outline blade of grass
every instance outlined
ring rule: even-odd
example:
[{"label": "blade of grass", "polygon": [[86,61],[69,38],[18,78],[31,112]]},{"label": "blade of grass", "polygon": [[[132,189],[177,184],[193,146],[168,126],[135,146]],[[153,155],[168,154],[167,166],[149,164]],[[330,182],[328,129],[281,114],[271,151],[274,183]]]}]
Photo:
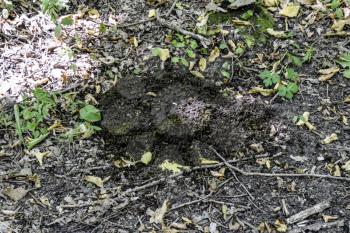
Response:
[{"label": "blade of grass", "polygon": [[40,143],[48,137],[49,133],[45,133],[47,134],[42,134],[38,137],[29,141],[27,146],[29,150],[30,150],[36,146],[36,145]]},{"label": "blade of grass", "polygon": [[18,136],[21,143],[21,145],[24,141],[22,133],[20,118],[19,107],[16,103],[14,106],[15,121],[16,123],[16,132]]}]

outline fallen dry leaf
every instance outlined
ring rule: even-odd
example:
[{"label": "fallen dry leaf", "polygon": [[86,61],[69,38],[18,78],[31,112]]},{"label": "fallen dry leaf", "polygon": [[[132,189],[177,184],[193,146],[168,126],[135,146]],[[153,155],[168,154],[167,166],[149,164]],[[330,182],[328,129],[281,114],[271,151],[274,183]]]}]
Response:
[{"label": "fallen dry leaf", "polygon": [[280,13],[282,16],[291,17],[296,17],[298,14],[300,7],[301,6],[297,5],[291,4],[292,5],[288,5],[283,8],[280,12]]},{"label": "fallen dry leaf", "polygon": [[276,31],[272,28],[267,28],[266,31],[268,34],[277,38],[286,38],[287,36],[286,32],[284,31]]},{"label": "fallen dry leaf", "polygon": [[338,216],[323,215],[322,217],[324,221],[325,223],[326,221],[326,223],[331,221],[334,220],[338,219]]},{"label": "fallen dry leaf", "polygon": [[172,171],[174,174],[177,173],[181,172],[181,169],[185,169],[188,168],[188,167],[178,164],[174,162],[170,162],[167,160],[166,160],[161,164],[159,166],[163,171],[165,170]]},{"label": "fallen dry leaf", "polygon": [[203,74],[198,71],[192,70],[194,71],[190,71],[190,73],[196,77],[201,79],[205,78]]},{"label": "fallen dry leaf", "polygon": [[19,187],[15,189],[10,187],[4,189],[3,194],[7,196],[12,199],[12,200],[16,202],[25,197],[29,190],[24,189],[23,187]]},{"label": "fallen dry leaf", "polygon": [[143,154],[141,158],[141,162],[145,164],[146,165],[148,165],[152,159],[152,154],[151,152],[147,152]]},{"label": "fallen dry leaf", "polygon": [[199,67],[200,71],[202,71],[203,72],[206,68],[207,67],[206,63],[206,59],[205,58],[201,58],[199,61]]},{"label": "fallen dry leaf", "polygon": [[318,80],[321,81],[326,81],[333,77],[340,69],[339,67],[330,67],[332,68],[322,69],[318,71],[318,72],[323,75],[321,75]]},{"label": "fallen dry leaf", "polygon": [[200,157],[199,160],[200,160],[200,164],[205,165],[218,164],[219,162],[220,161],[205,159],[207,158]]},{"label": "fallen dry leaf", "polygon": [[100,177],[92,176],[85,176],[85,180],[96,185],[97,186],[101,188],[103,187],[103,181]]},{"label": "fallen dry leaf", "polygon": [[263,6],[268,7],[275,7],[279,5],[280,4],[280,0],[263,0],[262,2]]},{"label": "fallen dry leaf", "polygon": [[220,55],[220,49],[217,47],[215,47],[211,52],[209,58],[208,56],[208,61],[210,62],[214,62]]},{"label": "fallen dry leaf", "polygon": [[150,9],[149,12],[148,17],[151,18],[156,17],[156,10],[154,9]]},{"label": "fallen dry leaf", "polygon": [[250,91],[249,89],[249,93],[252,94],[260,94],[264,96],[269,96],[275,92],[275,90],[271,89],[266,89],[259,87],[253,87]]},{"label": "fallen dry leaf", "polygon": [[274,224],[276,228],[277,232],[287,232],[288,228],[286,224],[281,220],[277,219]]},{"label": "fallen dry leaf", "polygon": [[329,144],[337,140],[338,140],[337,134],[333,133],[331,135],[327,137],[323,140],[320,142],[323,144]]},{"label": "fallen dry leaf", "polygon": [[169,202],[168,200],[165,200],[160,208],[156,209],[156,211],[155,211],[151,214],[150,223],[154,223],[161,224],[163,227],[164,223],[164,216],[168,210]]}]

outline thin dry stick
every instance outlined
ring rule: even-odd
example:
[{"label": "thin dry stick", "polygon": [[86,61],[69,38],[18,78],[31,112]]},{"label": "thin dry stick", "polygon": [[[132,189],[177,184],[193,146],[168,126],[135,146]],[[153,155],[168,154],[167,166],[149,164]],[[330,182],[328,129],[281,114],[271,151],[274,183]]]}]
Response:
[{"label": "thin dry stick", "polygon": [[212,147],[211,148],[215,153],[224,163],[229,169],[232,174],[236,180],[242,187],[251,199],[253,200],[255,199],[251,194],[244,184],[239,180],[234,170],[227,165],[230,165],[222,156],[218,154],[216,150]]},{"label": "thin dry stick", "polygon": [[[184,174],[184,172],[179,172],[168,177],[159,179],[160,180],[153,181],[144,185],[128,189],[122,193],[120,194],[116,193],[112,196],[114,197],[119,195],[122,196],[128,195],[128,194],[152,187],[167,181],[167,180],[178,177]],[[221,163],[220,163],[209,165],[198,166],[194,167],[188,171],[186,172],[191,172],[199,170],[221,167],[222,166],[226,164],[223,162]],[[255,156],[255,158],[278,157],[283,153],[279,153],[270,157],[268,154],[263,154]],[[252,157],[248,158],[238,159],[235,159],[227,161],[227,163],[234,163],[242,161],[244,161],[252,159]]]},{"label": "thin dry stick", "polygon": [[[230,168],[231,168],[235,171],[241,173],[242,175],[249,176],[255,176],[274,177],[293,177],[298,178],[302,177],[315,178],[332,179],[337,180],[346,181],[350,182],[350,178],[344,177],[337,177],[329,175],[313,174],[302,174],[282,173],[267,173],[251,172],[247,172],[240,169],[228,163],[225,164],[225,165]],[[212,148],[214,152],[218,157],[223,158],[214,148]]]},{"label": "thin dry stick", "polygon": [[210,44],[210,40],[202,36],[186,30],[180,27],[173,24],[167,22],[163,19],[159,17],[157,18],[157,22],[163,26],[178,32],[182,34],[187,35],[195,39],[200,41],[206,46]]},{"label": "thin dry stick", "polygon": [[165,17],[169,17],[169,16],[174,9],[178,1],[179,0],[175,0],[172,5],[168,11],[165,15]]}]

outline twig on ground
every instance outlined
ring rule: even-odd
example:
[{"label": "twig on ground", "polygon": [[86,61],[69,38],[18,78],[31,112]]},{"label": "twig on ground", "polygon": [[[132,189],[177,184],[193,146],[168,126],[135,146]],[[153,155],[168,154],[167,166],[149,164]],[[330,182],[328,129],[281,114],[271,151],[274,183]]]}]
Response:
[{"label": "twig on ground", "polygon": [[179,0],[175,0],[172,5],[168,11],[165,15],[165,17],[169,17],[169,16],[174,9],[178,1]]},{"label": "twig on ground", "polygon": [[251,194],[247,188],[245,186],[238,178],[235,172],[229,165],[231,165],[215,150],[212,146],[211,148],[214,152],[224,163],[229,169],[232,174],[235,178],[236,180],[242,187],[252,200],[256,199],[251,195]]},{"label": "twig on ground", "polygon": [[184,203],[171,208],[169,211],[169,212],[183,207],[194,204],[201,202],[205,200],[213,194],[213,192],[210,192],[209,194],[202,198],[195,200]]},{"label": "twig on ground", "polygon": [[322,222],[316,223],[301,227],[296,227],[289,231],[291,233],[295,233],[310,232],[308,231],[314,232],[318,232],[323,229],[329,229],[335,227],[342,227],[345,225],[344,220],[337,220],[339,221],[329,222],[330,223]]},{"label": "twig on ground", "polygon": [[[184,172],[180,172],[167,177],[161,178],[155,181],[153,181],[144,185],[128,189],[125,191],[121,193],[116,193],[111,196],[114,197],[119,195],[122,196],[125,196],[131,193],[143,190],[160,184],[167,181],[167,180],[175,178],[180,176],[184,174]],[[206,165],[198,166],[192,168],[188,171],[186,171],[187,173],[199,170],[214,168],[220,167],[226,164],[223,162],[221,163],[214,164],[210,165]],[[249,158],[238,159],[228,160],[227,163],[235,163],[248,160],[253,159],[253,157],[249,157]],[[277,153],[276,155],[270,156],[267,154],[256,155],[255,158],[256,158],[277,157],[283,154],[281,153]]]},{"label": "twig on ground", "polygon": [[170,23],[160,17],[157,17],[157,22],[161,25],[170,29],[178,32],[182,34],[187,35],[201,42],[205,48],[206,47],[211,43],[210,40],[202,36],[186,30],[176,25]]},{"label": "twig on ground", "polygon": [[310,208],[304,210],[286,219],[286,222],[289,224],[295,223],[305,219],[308,217],[317,213],[319,213],[326,209],[330,207],[330,202],[328,201],[324,201]]},{"label": "twig on ground", "polygon": [[[255,176],[274,177],[293,177],[298,178],[305,177],[312,178],[316,178],[331,179],[345,181],[350,182],[350,178],[344,177],[338,177],[329,175],[315,174],[302,174],[282,173],[267,173],[251,172],[247,172],[232,165],[228,163],[227,162],[228,165],[227,166],[240,173],[243,175],[248,176]],[[217,155],[223,157],[217,152],[214,148],[214,151]]]}]

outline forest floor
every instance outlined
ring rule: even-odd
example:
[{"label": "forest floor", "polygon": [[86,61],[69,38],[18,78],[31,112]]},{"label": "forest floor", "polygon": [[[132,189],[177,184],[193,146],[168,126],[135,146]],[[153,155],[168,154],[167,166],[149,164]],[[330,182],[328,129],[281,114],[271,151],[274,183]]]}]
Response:
[{"label": "forest floor", "polygon": [[266,0],[256,3],[249,1],[172,1],[163,0],[103,1],[74,0],[68,3],[70,9],[62,9],[59,28],[42,12],[37,1],[16,1],[0,1],[0,112],[0,232],[211,232],[350,232],[350,127],[348,121],[350,114],[350,30],[350,8],[347,1],[321,1],[317,0],[279,1]]}]

